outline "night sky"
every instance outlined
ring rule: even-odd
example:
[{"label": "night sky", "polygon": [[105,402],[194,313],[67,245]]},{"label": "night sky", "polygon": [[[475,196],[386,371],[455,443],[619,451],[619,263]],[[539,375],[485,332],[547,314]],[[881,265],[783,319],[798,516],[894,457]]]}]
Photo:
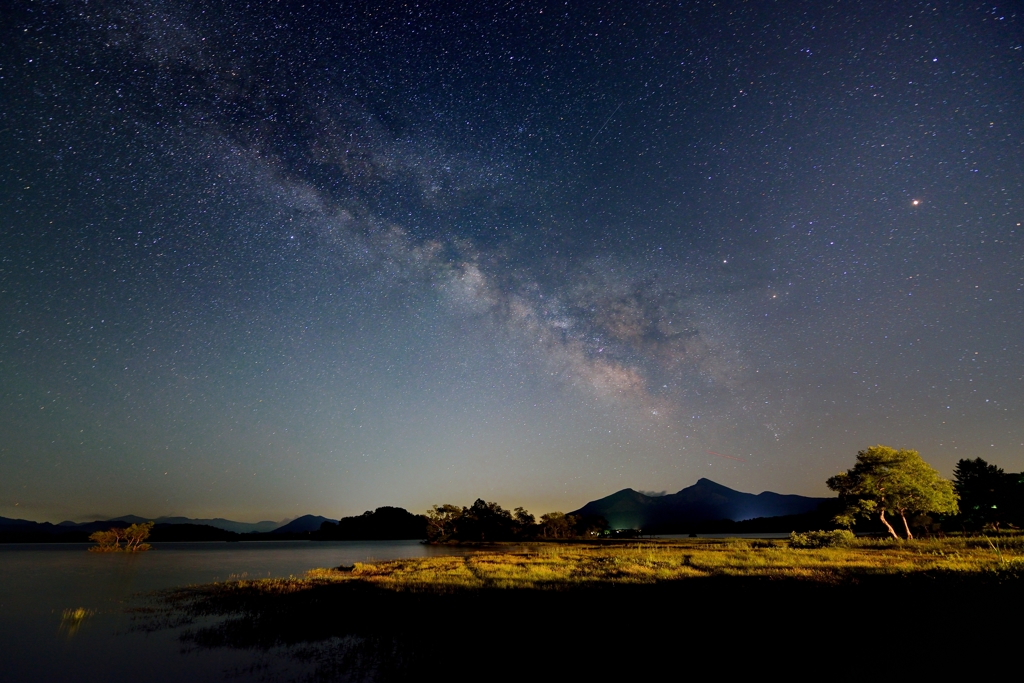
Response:
[{"label": "night sky", "polygon": [[477,497],[534,511],[567,510],[622,488],[673,492],[704,476],[739,490],[827,495],[824,481],[871,444],[913,448],[947,477],[958,458],[979,456],[1012,472],[1024,469],[1024,13],[1017,3],[925,2],[438,2],[376,3],[65,1],[5,3],[0,11],[0,516],[56,521],[133,513],[277,520],[311,512],[335,518],[390,504],[421,512],[434,503],[470,504]]}]

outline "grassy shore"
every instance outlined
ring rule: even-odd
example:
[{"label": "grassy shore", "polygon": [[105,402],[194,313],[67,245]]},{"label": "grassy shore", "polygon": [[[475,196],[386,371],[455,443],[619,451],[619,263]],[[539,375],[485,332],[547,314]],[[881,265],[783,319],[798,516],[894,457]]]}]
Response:
[{"label": "grassy shore", "polygon": [[358,564],[351,568],[313,570],[303,579],[291,579],[282,583],[271,581],[252,584],[258,591],[290,590],[314,583],[356,581],[394,590],[433,591],[445,592],[487,589],[566,589],[590,585],[647,584],[715,576],[778,578],[833,582],[874,574],[905,575],[918,572],[1005,572],[1024,568],[1024,536],[1010,539],[963,539],[902,543],[883,541],[861,541],[848,548],[792,549],[787,541],[710,540],[626,543],[611,545],[578,545],[556,544],[489,552],[460,557],[418,558],[370,564]]},{"label": "grassy shore", "polygon": [[469,555],[420,558],[312,570],[304,577],[236,581],[177,589],[161,596],[170,614],[192,625],[184,639],[200,647],[287,648],[316,663],[314,679],[359,678],[400,681],[432,672],[440,655],[477,668],[520,656],[529,659],[550,640],[558,652],[574,653],[564,674],[577,678],[590,666],[590,674],[602,679],[619,661],[614,652],[693,650],[717,651],[729,643],[741,644],[745,651],[774,656],[797,645],[823,655],[837,643],[853,643],[873,632],[883,632],[903,647],[926,647],[951,629],[962,629],[961,643],[977,638],[991,646],[1003,637],[996,625],[1024,607],[1024,536],[957,538],[899,543],[882,540],[859,540],[847,548],[795,549],[786,540],[697,540],[614,543],[555,543],[481,547]]}]

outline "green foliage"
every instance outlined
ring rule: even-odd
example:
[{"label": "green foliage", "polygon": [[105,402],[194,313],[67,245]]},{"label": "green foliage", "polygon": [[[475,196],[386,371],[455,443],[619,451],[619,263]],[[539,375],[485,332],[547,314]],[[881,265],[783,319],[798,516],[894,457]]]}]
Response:
[{"label": "green foliage", "polygon": [[806,549],[834,547],[849,547],[856,540],[853,532],[847,529],[828,531],[811,531],[804,533],[792,532],[790,539],[790,546],[794,548],[802,548]]},{"label": "green foliage", "polygon": [[900,538],[885,516],[887,511],[900,515],[908,539],[913,538],[907,516],[917,513],[936,513],[955,514],[958,510],[956,493],[951,482],[943,478],[914,451],[877,445],[859,452],[855,466],[846,472],[829,478],[826,483],[831,490],[837,491],[846,508],[836,519],[839,524],[849,527],[859,517],[869,517],[877,513],[880,520],[894,538]]}]

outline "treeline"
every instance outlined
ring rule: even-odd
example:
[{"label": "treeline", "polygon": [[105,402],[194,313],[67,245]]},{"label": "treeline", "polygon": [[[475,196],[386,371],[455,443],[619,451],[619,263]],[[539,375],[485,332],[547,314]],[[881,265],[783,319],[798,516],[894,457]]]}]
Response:
[{"label": "treeline", "polygon": [[538,520],[522,507],[506,510],[496,503],[477,499],[470,507],[461,507],[450,504],[433,506],[426,515],[415,515],[402,508],[384,507],[355,516],[342,518],[336,523],[324,522],[318,532],[311,533],[309,537],[314,540],[377,540],[424,539],[434,543],[465,541],[488,542],[544,539],[594,538],[605,534],[608,526],[604,518],[587,518],[555,512],[544,514]]},{"label": "treeline", "polygon": [[1002,527],[1024,527],[1024,473],[1006,473],[1003,469],[991,464],[980,458],[959,460],[954,471],[954,486],[959,498],[959,514],[947,521],[947,528],[953,528],[948,522],[959,524],[965,531],[987,529],[998,530]]},{"label": "treeline", "polygon": [[521,506],[509,511],[495,503],[477,499],[469,508],[449,504],[433,506],[426,516],[426,537],[428,541],[438,543],[456,541],[488,542],[545,539],[596,538],[606,534],[609,525],[603,517],[584,517],[554,512],[543,514],[539,521]]},{"label": "treeline", "polygon": [[372,511],[366,511],[361,515],[341,518],[337,523],[323,522],[318,532],[314,532],[311,536],[314,540],[386,540],[425,539],[427,535],[427,516],[412,514],[403,508],[385,506]]}]

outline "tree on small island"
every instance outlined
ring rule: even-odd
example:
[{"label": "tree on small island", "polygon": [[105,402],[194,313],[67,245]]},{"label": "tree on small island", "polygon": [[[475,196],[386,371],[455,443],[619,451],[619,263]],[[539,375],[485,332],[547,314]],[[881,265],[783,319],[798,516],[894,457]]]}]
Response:
[{"label": "tree on small island", "polygon": [[[89,539],[98,544],[88,549],[91,552],[139,552],[151,549],[150,544],[144,542],[149,536],[154,525],[153,521],[140,524],[133,524],[126,528],[114,527],[106,531],[97,531],[90,535]],[[126,542],[124,546],[120,545],[122,540]]]},{"label": "tree on small island", "polygon": [[925,462],[916,450],[898,449],[877,445],[857,453],[857,464],[848,471],[829,478],[826,483],[830,489],[839,493],[840,500],[846,505],[845,511],[836,517],[836,522],[849,528],[858,517],[870,517],[876,514],[893,538],[900,538],[885,516],[887,511],[901,516],[908,541],[913,538],[907,517],[916,513],[935,513],[956,514],[958,510],[958,497],[950,481],[942,478],[937,471]]}]

